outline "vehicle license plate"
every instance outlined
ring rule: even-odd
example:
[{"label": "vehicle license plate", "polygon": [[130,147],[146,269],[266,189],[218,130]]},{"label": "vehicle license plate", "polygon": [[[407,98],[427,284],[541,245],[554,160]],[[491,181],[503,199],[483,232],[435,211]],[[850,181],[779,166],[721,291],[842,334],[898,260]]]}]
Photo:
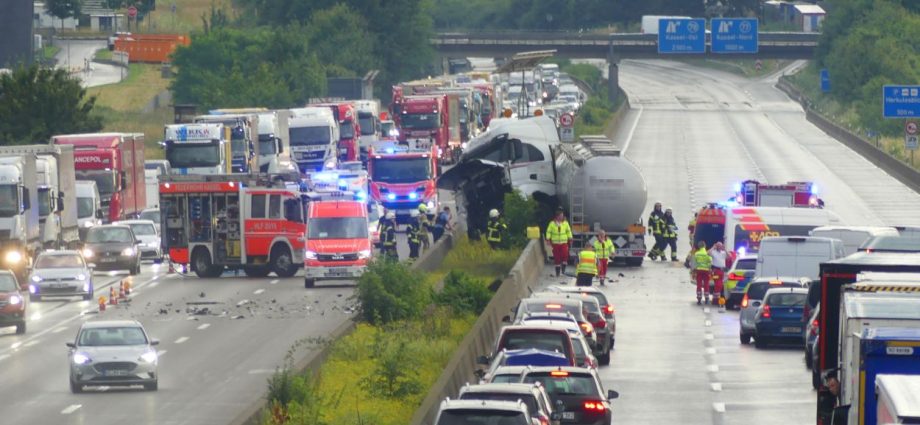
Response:
[{"label": "vehicle license plate", "polygon": [[116,260],[116,258],[102,258],[101,257],[100,262],[108,263],[117,261]]},{"label": "vehicle license plate", "polygon": [[49,284],[50,289],[51,288],[59,289],[68,287],[68,285],[63,283],[53,283]]},{"label": "vehicle license plate", "polygon": [[125,376],[129,373],[125,370],[108,370],[104,372],[105,377],[106,376]]},{"label": "vehicle license plate", "polygon": [[335,277],[340,276],[347,276],[348,274],[346,270],[344,269],[331,269],[326,272],[326,276],[331,276]]},{"label": "vehicle license plate", "polygon": [[574,420],[575,418],[575,412],[563,412],[562,418],[565,420]]},{"label": "vehicle license plate", "polygon": [[801,332],[801,328],[799,327],[782,327],[781,331],[785,333],[797,333]]}]

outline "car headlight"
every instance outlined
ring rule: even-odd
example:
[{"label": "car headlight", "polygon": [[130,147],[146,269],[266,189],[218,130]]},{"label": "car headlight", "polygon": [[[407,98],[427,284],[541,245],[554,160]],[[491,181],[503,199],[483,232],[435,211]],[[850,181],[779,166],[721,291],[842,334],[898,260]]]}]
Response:
[{"label": "car headlight", "polygon": [[313,251],[307,250],[304,255],[306,259],[314,260],[317,259],[317,253]]},{"label": "car headlight", "polygon": [[158,357],[156,352],[151,350],[146,352],[141,355],[139,360],[148,363],[153,363],[157,361]]},{"label": "car headlight", "polygon": [[124,249],[121,251],[121,256],[134,256],[135,254],[135,250],[133,247],[129,247]]},{"label": "car headlight", "polygon": [[358,252],[358,258],[361,259],[366,259],[370,257],[371,255],[371,250],[367,249],[369,250],[362,250]]},{"label": "car headlight", "polygon": [[20,252],[13,250],[15,251],[8,251],[5,255],[5,259],[6,263],[11,264],[18,264],[21,260],[22,262],[22,256]]},{"label": "car headlight", "polygon": [[9,298],[9,304],[12,305],[18,305],[22,302],[22,298],[20,296],[16,295],[11,295]]},{"label": "car headlight", "polygon": [[40,283],[43,279],[39,276],[37,275],[33,275],[31,278],[32,281],[36,283]]},{"label": "car headlight", "polygon": [[82,280],[86,280],[87,276],[86,275],[81,273],[82,274],[77,275],[77,280],[84,281]]},{"label": "car headlight", "polygon": [[392,201],[396,199],[396,195],[392,193],[390,193],[386,195],[386,196],[388,200]]},{"label": "car headlight", "polygon": [[84,258],[91,258],[94,256],[94,252],[92,250],[88,248],[85,248],[82,250],[82,254]]},{"label": "car headlight", "polygon": [[32,294],[36,294],[38,290],[36,286],[34,285],[29,285],[29,292]]},{"label": "car headlight", "polygon": [[74,353],[72,357],[73,362],[78,365],[82,365],[87,364],[91,362],[91,360],[87,355],[80,353]]}]

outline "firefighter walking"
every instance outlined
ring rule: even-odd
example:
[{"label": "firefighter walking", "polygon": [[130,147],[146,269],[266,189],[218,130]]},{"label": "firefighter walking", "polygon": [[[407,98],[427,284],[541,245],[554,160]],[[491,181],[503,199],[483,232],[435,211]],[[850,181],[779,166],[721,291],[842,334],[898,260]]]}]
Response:
[{"label": "firefighter walking", "polygon": [[712,264],[712,259],[707,251],[705,242],[700,240],[697,251],[693,255],[694,276],[696,283],[696,292],[697,304],[700,304],[705,293],[705,302],[709,304],[709,283]]},{"label": "firefighter walking", "polygon": [[569,247],[573,240],[573,235],[569,224],[565,217],[563,208],[559,208],[554,219],[547,226],[545,237],[546,241],[551,244],[555,269],[555,275],[560,277],[560,272],[564,274],[569,255]]},{"label": "firefighter walking", "polygon": [[384,258],[388,258],[395,261],[399,260],[396,244],[396,226],[395,213],[391,211],[388,211],[380,229],[380,235],[381,253]]},{"label": "firefighter walking", "polygon": [[598,259],[597,254],[591,245],[587,245],[579,254],[578,259],[578,263],[576,267],[576,286],[592,286],[593,281],[598,273],[598,269],[597,265]]},{"label": "firefighter walking", "polygon": [[678,228],[672,214],[672,209],[668,208],[665,212],[665,214],[662,219],[662,234],[663,240],[659,254],[662,260],[666,260],[665,251],[667,247],[670,247],[671,262],[675,262],[679,261],[677,255],[677,246]]},{"label": "firefighter walking", "polygon": [[597,276],[601,285],[605,285],[608,261],[612,261],[613,255],[616,251],[612,241],[607,236],[605,230],[600,230],[593,244],[594,250],[597,256]]},{"label": "firefighter walking", "polygon": [[491,209],[489,212],[489,219],[487,225],[487,241],[493,250],[502,248],[503,239],[508,227],[500,217],[500,212],[496,209]]},{"label": "firefighter walking", "polygon": [[655,242],[648,255],[650,259],[654,261],[660,256],[663,258],[662,246],[663,242],[663,220],[664,214],[662,210],[662,205],[660,202],[656,202],[653,210],[648,219],[649,234],[654,236]]},{"label": "firefighter walking", "polygon": [[420,245],[420,249],[427,250],[430,246],[429,232],[432,226],[428,216],[428,210],[426,205],[423,203],[418,205],[418,230]]},{"label": "firefighter walking", "polygon": [[420,215],[418,210],[410,210],[410,219],[407,224],[406,228],[406,232],[409,250],[409,259],[412,260],[419,258],[420,238],[420,221],[419,219]]}]

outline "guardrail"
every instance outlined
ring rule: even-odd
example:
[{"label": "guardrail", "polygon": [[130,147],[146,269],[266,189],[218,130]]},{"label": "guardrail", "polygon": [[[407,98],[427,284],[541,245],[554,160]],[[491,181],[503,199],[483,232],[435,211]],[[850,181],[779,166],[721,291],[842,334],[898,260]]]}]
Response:
[{"label": "guardrail", "polygon": [[495,338],[502,325],[501,318],[509,313],[520,299],[533,291],[537,278],[543,269],[544,257],[542,240],[531,240],[525,248],[517,261],[469,332],[457,348],[441,375],[431,388],[410,422],[413,425],[425,425],[433,423],[441,402],[445,397],[455,397],[459,390],[464,384],[477,382],[474,373],[477,366],[476,360],[478,356],[490,353]]}]

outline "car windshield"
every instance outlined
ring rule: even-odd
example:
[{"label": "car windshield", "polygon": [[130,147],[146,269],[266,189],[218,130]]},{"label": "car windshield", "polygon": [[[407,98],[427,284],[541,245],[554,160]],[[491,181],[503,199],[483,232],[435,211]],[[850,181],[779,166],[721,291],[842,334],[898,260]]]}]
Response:
[{"label": "car windshield", "polygon": [[154,225],[151,223],[133,223],[129,225],[132,230],[136,236],[147,235],[156,235],[156,231]]},{"label": "car windshield", "polygon": [[503,374],[495,375],[491,378],[490,383],[520,383],[520,373],[514,374]]},{"label": "car windshield", "polygon": [[48,255],[40,255],[37,259],[35,265],[35,269],[62,268],[76,268],[85,267],[81,256],[77,254],[68,255],[56,254],[50,254]]},{"label": "car windshield", "polygon": [[368,113],[359,113],[358,116],[359,125],[361,130],[361,135],[366,136],[375,134],[375,130],[374,126],[375,124],[375,120],[373,115]]},{"label": "car windshield", "polygon": [[77,197],[77,212],[78,218],[89,218],[93,216],[94,204],[94,198],[84,197]]},{"label": "car windshield", "polygon": [[0,274],[0,292],[13,292],[18,291],[19,288],[14,276],[10,274]]},{"label": "car windshield", "polygon": [[562,313],[567,312],[571,314],[576,318],[579,318],[583,316],[580,306],[575,304],[555,303],[541,300],[539,301],[529,301],[526,305],[526,312],[551,312]]},{"label": "car windshield", "polygon": [[132,233],[129,228],[119,227],[96,227],[90,229],[87,235],[86,242],[91,243],[129,243],[133,242]]},{"label": "car windshield", "polygon": [[263,156],[272,155],[276,153],[276,145],[274,137],[270,135],[259,135],[259,154]]},{"label": "car windshield", "polygon": [[543,332],[527,331],[515,332],[513,331],[505,335],[504,344],[501,348],[509,350],[533,348],[543,350],[565,353],[565,348],[564,339],[568,338],[559,332]]},{"label": "car windshield", "polygon": [[221,161],[220,148],[219,142],[213,142],[211,143],[171,143],[167,145],[166,154],[166,158],[173,168],[213,167],[219,165]]},{"label": "car windshield", "polygon": [[50,188],[38,188],[39,217],[45,217],[49,215],[51,211],[52,201],[51,193]]},{"label": "car windshield", "polygon": [[372,181],[391,183],[406,183],[423,181],[431,178],[431,158],[420,157],[420,158],[374,160],[372,168]]},{"label": "car windshield", "polygon": [[807,293],[781,293],[775,294],[770,294],[769,298],[764,302],[768,305],[778,307],[803,307],[807,298]]},{"label": "car windshield", "polygon": [[147,339],[141,328],[136,327],[103,327],[83,329],[78,338],[77,346],[114,346],[137,345],[143,345],[147,344]]},{"label": "car windshield", "polygon": [[160,218],[160,211],[158,210],[144,210],[140,215],[140,219],[153,221],[155,223],[159,222]]},{"label": "car windshield", "polygon": [[524,377],[523,383],[533,383],[538,382],[542,384],[550,396],[557,395],[576,395],[600,397],[599,391],[594,377],[588,374],[573,373],[562,371],[547,372],[531,373]]},{"label": "car windshield", "polygon": [[757,258],[749,258],[747,259],[739,259],[736,263],[734,267],[735,270],[756,270],[756,264]]},{"label": "car windshield", "polygon": [[483,400],[506,401],[511,401],[513,402],[522,401],[527,405],[529,412],[538,412],[540,408],[535,397],[531,394],[504,393],[474,392],[466,392],[460,395],[460,399],[465,400]]},{"label": "car windshield", "polygon": [[437,425],[528,425],[524,413],[519,411],[515,411],[488,409],[452,409],[441,412]]},{"label": "car windshield", "polygon": [[20,205],[17,186],[10,184],[0,185],[0,217],[11,217],[18,214]]},{"label": "car windshield", "polygon": [[400,118],[400,126],[407,129],[428,130],[437,128],[439,124],[439,114],[435,113],[409,113],[405,114],[402,114]]},{"label": "car windshield", "polygon": [[115,173],[111,170],[75,170],[75,176],[76,180],[91,180],[96,182],[97,188],[99,193],[103,198],[107,198],[114,192],[115,184]]},{"label": "car windshield", "polygon": [[315,126],[313,127],[294,127],[289,129],[290,142],[291,146],[322,145],[328,145],[331,141],[331,135],[330,128],[325,126]]},{"label": "car windshield", "polygon": [[749,300],[762,300],[768,289],[775,288],[781,288],[779,287],[789,288],[802,287],[802,285],[796,282],[783,282],[780,284],[772,284],[768,282],[755,282],[755,283],[748,285],[747,295]]},{"label": "car windshield", "polygon": [[308,239],[356,239],[368,237],[368,223],[364,217],[336,217],[334,218],[310,218],[307,223],[308,235]]}]

